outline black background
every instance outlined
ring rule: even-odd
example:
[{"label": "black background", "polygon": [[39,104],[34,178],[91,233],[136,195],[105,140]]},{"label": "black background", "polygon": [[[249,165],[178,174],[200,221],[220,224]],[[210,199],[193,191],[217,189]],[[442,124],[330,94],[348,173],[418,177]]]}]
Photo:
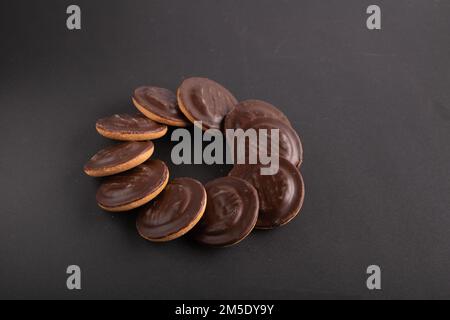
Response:
[{"label": "black background", "polygon": [[[192,299],[215,298],[253,299],[346,298],[450,298],[450,62],[450,5],[449,1],[403,0],[391,1],[243,0],[73,1],[82,7],[82,31],[67,31],[66,24],[68,1],[0,1],[0,107],[1,156],[0,161],[0,298],[165,298]],[[285,112],[301,136],[306,150],[303,172],[308,189],[303,213],[289,225],[273,232],[256,232],[239,246],[222,250],[202,248],[186,238],[159,246],[142,240],[135,231],[135,214],[107,214],[96,207],[95,194],[99,182],[82,174],[83,164],[100,148],[111,143],[95,133],[94,125],[97,118],[120,112],[135,111],[129,99],[133,88],[146,83],[176,89],[184,77],[207,76],[226,85],[239,99],[258,98],[272,102]],[[204,182],[227,173],[227,166],[170,166],[172,177],[191,176]],[[370,32],[366,27],[366,9],[372,3],[383,7],[383,30]],[[382,267],[382,292],[370,292],[366,287],[366,268],[373,263]],[[73,263],[82,267],[82,291],[67,291],[65,268]],[[157,142],[156,156],[170,162],[169,137]]]}]

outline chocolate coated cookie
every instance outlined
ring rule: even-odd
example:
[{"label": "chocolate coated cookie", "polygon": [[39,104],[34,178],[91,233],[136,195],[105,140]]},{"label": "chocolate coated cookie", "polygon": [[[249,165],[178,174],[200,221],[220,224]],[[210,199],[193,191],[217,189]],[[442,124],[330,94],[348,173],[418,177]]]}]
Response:
[{"label": "chocolate coated cookie", "polygon": [[[278,130],[278,145],[279,157],[287,159],[293,164],[298,167],[300,167],[303,161],[303,147],[300,139],[297,133],[291,126],[280,120],[271,118],[257,118],[245,124],[247,125],[242,130],[255,129],[259,137],[261,132],[267,132],[267,149],[265,154],[271,155],[272,153],[271,147],[272,135],[272,130]],[[258,140],[258,144],[252,144],[247,146],[247,152],[253,152],[259,155],[260,148],[262,147],[260,140]],[[267,130],[265,131],[259,131],[261,130]]]},{"label": "chocolate coated cookie", "polygon": [[182,236],[194,227],[203,215],[207,202],[206,191],[202,184],[196,180],[189,178],[178,178],[169,183],[161,195],[152,202],[143,208],[138,217],[136,223],[137,230],[142,237],[150,241],[157,242],[164,242],[173,240]]},{"label": "chocolate coated cookie", "polygon": [[168,129],[166,125],[159,124],[141,114],[129,115],[131,114],[117,114],[110,117],[104,118],[97,121],[96,126],[97,131],[104,137],[116,140],[125,141],[140,141],[157,139],[165,135]]},{"label": "chocolate coated cookie", "polygon": [[248,127],[248,123],[258,118],[272,118],[277,119],[284,122],[289,125],[291,125],[287,117],[278,109],[274,106],[266,102],[259,100],[248,100],[240,102],[225,118],[224,123],[224,129],[238,129]]},{"label": "chocolate coated cookie", "polygon": [[115,212],[129,211],[147,203],[160,194],[167,184],[169,177],[169,171],[165,163],[159,160],[150,160],[133,169],[122,174],[110,177],[102,183],[97,193],[97,202],[100,207],[108,211]]},{"label": "chocolate coated cookie", "polygon": [[256,228],[261,229],[272,229],[287,224],[298,215],[302,207],[305,194],[305,189],[303,179],[297,168],[291,163],[285,159],[280,159],[278,174],[265,176],[261,175],[261,165],[236,165],[230,173],[230,176],[238,177],[247,181],[255,187],[258,192],[260,209]]},{"label": "chocolate coated cookie", "polygon": [[204,78],[189,78],[184,80],[177,93],[179,107],[184,114],[192,123],[200,121],[202,122],[202,129],[222,129],[222,123],[225,116],[234,108],[237,103],[236,98],[225,88],[223,86],[212,80]]},{"label": "chocolate coated cookie", "polygon": [[249,183],[244,180],[233,177],[223,177],[210,182],[206,186],[208,201],[205,213],[202,219],[194,230],[194,237],[200,243],[213,246],[226,247],[236,244],[248,236],[254,228],[258,218],[259,204],[258,194],[255,188]]},{"label": "chocolate coated cookie", "polygon": [[143,86],[136,89],[133,95],[132,100],[137,109],[149,118],[159,123],[165,124],[170,126],[185,127],[189,124],[189,122],[180,110],[178,106],[176,95],[171,91],[167,89],[149,86]]},{"label": "chocolate coated cookie", "polygon": [[150,140],[145,142],[127,142],[108,147],[100,151],[90,159],[88,163],[84,166],[84,170],[87,175],[94,177],[101,177],[108,176],[123,172],[133,168],[141,164],[150,158],[154,151],[154,145]]}]

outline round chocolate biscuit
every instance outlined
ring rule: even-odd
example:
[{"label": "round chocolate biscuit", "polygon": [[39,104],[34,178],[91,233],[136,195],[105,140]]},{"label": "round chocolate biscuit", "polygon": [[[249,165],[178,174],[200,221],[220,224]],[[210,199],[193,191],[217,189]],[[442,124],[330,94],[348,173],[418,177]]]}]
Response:
[{"label": "round chocolate biscuit", "polygon": [[208,199],[206,210],[202,219],[196,227],[194,231],[194,237],[198,242],[206,245],[222,247],[227,247],[238,243],[247,237],[254,228],[258,218],[259,204],[258,194],[255,188],[249,183],[244,180],[233,177],[223,177],[208,183],[205,188],[207,193]]},{"label": "round chocolate biscuit", "polygon": [[150,119],[163,124],[180,127],[186,127],[189,123],[189,122],[180,110],[178,106],[176,95],[171,91],[167,89],[149,86],[143,86],[136,89],[133,95],[132,100],[137,109]]},{"label": "round chocolate biscuit", "polygon": [[125,141],[138,141],[151,140],[160,138],[166,134],[168,130],[167,126],[157,123],[141,114],[130,115],[128,114],[117,114],[110,117],[103,118],[97,121],[96,128],[100,135],[110,139]]},{"label": "round chocolate biscuit", "polygon": [[[253,129],[256,130],[258,137],[260,137],[260,130],[267,130],[267,155],[271,156],[272,152],[271,148],[272,138],[271,130],[275,129],[279,129],[279,140],[278,149],[280,158],[284,158],[288,160],[293,164],[299,168],[303,161],[303,148],[302,143],[297,133],[291,126],[280,120],[271,118],[257,118],[247,123],[243,130]],[[259,152],[261,147],[261,142],[258,138],[258,143],[248,144],[246,145],[247,155],[251,152],[259,156]]]},{"label": "round chocolate biscuit", "polygon": [[202,121],[202,130],[213,129],[222,129],[222,123],[225,116],[234,108],[237,103],[236,98],[225,88],[223,86],[212,80],[204,78],[194,78],[196,77],[184,80],[177,92],[178,103],[181,110],[192,123]]},{"label": "round chocolate biscuit", "polygon": [[202,217],[207,203],[207,198],[205,189],[201,183],[196,180],[189,178],[178,178],[170,182],[160,196],[154,201],[143,208],[136,221],[136,226],[139,233],[142,237],[150,241],[157,242],[164,242],[176,239],[182,236],[192,229]]},{"label": "round chocolate biscuit", "polygon": [[272,118],[277,119],[286,123],[286,124],[290,125],[290,122],[283,112],[282,112],[274,106],[266,102],[259,100],[248,100],[240,102],[225,118],[224,123],[224,129],[238,129],[248,127],[248,123],[252,121],[257,118]]},{"label": "round chocolate biscuit", "polygon": [[150,141],[146,141],[144,142],[127,142],[108,147],[100,151],[89,160],[84,167],[84,170],[87,175],[94,177],[102,177],[117,174],[131,169],[145,162],[150,158],[154,151],[154,144]]},{"label": "round chocolate biscuit", "polygon": [[247,181],[255,187],[258,192],[259,198],[259,207],[260,205],[258,220],[256,226],[257,229],[272,229],[286,224],[296,217],[300,211],[304,202],[305,190],[303,179],[297,168],[291,163],[285,159],[281,158],[279,164],[279,170],[277,174],[273,175],[261,175],[261,171],[262,165],[236,165],[230,173],[230,176],[238,177]]},{"label": "round chocolate biscuit", "polygon": [[167,184],[169,177],[169,171],[165,163],[159,160],[150,160],[133,169],[119,175],[110,177],[102,183],[97,193],[96,199],[99,206],[105,210],[113,212],[120,212],[132,210],[149,202],[161,193]]}]

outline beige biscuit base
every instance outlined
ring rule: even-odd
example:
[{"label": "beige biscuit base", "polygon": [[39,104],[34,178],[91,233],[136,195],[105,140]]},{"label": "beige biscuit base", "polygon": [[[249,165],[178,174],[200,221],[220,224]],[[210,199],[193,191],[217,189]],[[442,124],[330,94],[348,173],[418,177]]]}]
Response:
[{"label": "beige biscuit base", "polygon": [[124,212],[132,210],[142,206],[146,204],[155,198],[164,190],[168,183],[169,179],[169,173],[161,186],[157,188],[154,192],[143,198],[128,204],[122,206],[114,207],[106,207],[98,203],[98,206],[104,210],[110,212]]},{"label": "beige biscuit base", "polygon": [[[180,237],[181,237],[187,233],[192,229],[193,229],[203,216],[206,209],[207,201],[207,197],[206,190],[203,191],[204,195],[203,196],[204,202],[200,210],[199,209],[199,213],[195,218],[189,225],[175,233],[163,238],[153,239],[146,237],[139,233],[140,235],[143,238],[149,241],[162,243],[163,242],[168,242],[176,239]],[[138,232],[139,232],[139,228],[138,227]]]},{"label": "beige biscuit base", "polygon": [[130,133],[123,133],[108,131],[102,129],[98,126],[96,126],[96,129],[98,133],[104,137],[114,140],[123,141],[142,141],[153,140],[158,139],[164,136],[168,131],[167,125],[163,130],[162,130],[158,132],[153,132],[136,134]]},{"label": "beige biscuit base", "polygon": [[86,174],[92,177],[104,177],[113,175],[127,171],[140,165],[149,159],[152,155],[154,151],[154,146],[144,153],[141,154],[135,158],[125,163],[111,167],[107,167],[98,169],[90,170],[85,168],[84,170]]},{"label": "beige biscuit base", "polygon": [[255,229],[262,230],[271,230],[284,226],[288,224],[295,218],[298,216],[303,206],[305,197],[305,193],[306,193],[304,180],[302,175],[300,174],[302,186],[303,194],[302,192],[302,197],[300,202],[299,207],[294,210],[295,214],[285,222],[278,226],[270,227],[271,228],[257,227],[256,225]]},{"label": "beige biscuit base", "polygon": [[[187,109],[183,103],[182,99],[181,98],[181,94],[180,87],[177,91],[177,98],[179,107],[182,112],[186,117],[186,118],[194,124],[197,122],[198,122],[198,120],[194,118],[190,112]],[[198,126],[200,125],[195,125],[199,128],[203,130],[206,130],[206,128],[202,127]]]},{"label": "beige biscuit base", "polygon": [[132,99],[133,103],[138,110],[147,117],[152,120],[158,123],[178,127],[187,127],[188,123],[185,121],[181,120],[177,121],[178,120],[172,120],[161,117],[151,112],[138,103],[134,97],[132,97]]}]

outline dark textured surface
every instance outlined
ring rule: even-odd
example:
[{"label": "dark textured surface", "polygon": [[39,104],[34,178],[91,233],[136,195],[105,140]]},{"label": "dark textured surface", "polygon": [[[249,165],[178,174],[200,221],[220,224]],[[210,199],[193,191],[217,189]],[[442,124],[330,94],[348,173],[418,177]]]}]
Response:
[{"label": "dark textured surface", "polygon": [[[337,1],[297,0],[97,1],[77,0],[83,11],[83,31],[70,33],[65,26],[67,1],[22,1],[2,0],[0,4],[0,93],[2,148],[1,147],[0,298],[450,298],[450,142],[450,3],[446,1],[405,0],[376,2],[383,8],[383,30],[371,32],[365,28],[366,8],[373,1],[357,0]],[[135,229],[135,214],[108,214],[97,208],[94,196],[99,183],[83,174],[82,168],[89,156],[110,143],[95,132],[95,120],[110,114],[135,111],[129,97],[137,86],[150,83],[175,90],[184,76],[208,76],[226,85],[240,100],[256,98],[269,101],[286,113],[304,141],[305,159],[302,171],[308,188],[303,213],[289,225],[273,232],[256,232],[234,249],[209,250],[184,239],[165,245],[154,245],[140,238]],[[172,177],[193,176],[204,182],[227,173],[230,168],[198,166],[171,167]],[[365,285],[367,265],[379,264],[383,271],[383,292],[369,292]],[[78,264],[83,270],[82,291],[70,292],[65,287],[67,265]],[[170,147],[157,142],[156,156],[169,160]]]}]

